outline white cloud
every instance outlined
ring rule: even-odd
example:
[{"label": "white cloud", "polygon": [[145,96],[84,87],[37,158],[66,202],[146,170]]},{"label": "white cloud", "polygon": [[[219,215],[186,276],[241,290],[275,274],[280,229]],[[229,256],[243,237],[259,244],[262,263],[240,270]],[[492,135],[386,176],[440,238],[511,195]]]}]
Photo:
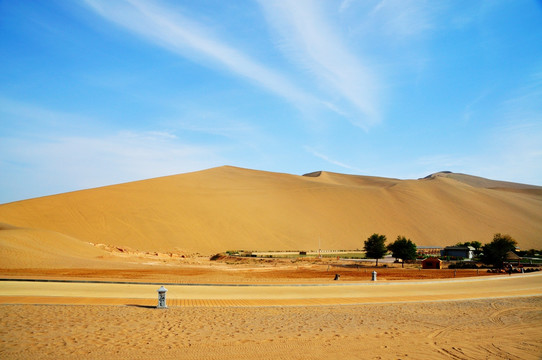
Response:
[{"label": "white cloud", "polygon": [[176,135],[170,132],[166,131],[154,131],[140,132],[126,131],[122,131],[118,134],[127,139],[132,139],[146,141],[158,141],[171,140],[178,139]]},{"label": "white cloud", "polygon": [[321,87],[321,91],[331,98],[324,105],[331,109],[340,109],[340,114],[348,113],[349,120],[355,125],[366,128],[380,121],[380,116],[378,108],[379,96],[379,82],[372,69],[365,65],[360,57],[351,52],[339,30],[332,22],[328,13],[316,2],[304,0],[297,1],[260,1],[270,24],[280,37],[279,43],[286,56],[303,67]]},{"label": "white cloud", "polygon": [[241,76],[254,82],[265,89],[284,98],[295,105],[302,107],[309,105],[315,101],[311,96],[299,88],[280,72],[262,64],[243,52],[230,45],[204,25],[182,15],[177,11],[162,5],[152,4],[137,0],[112,1],[94,0],[86,0],[87,4],[95,11],[103,17],[141,36],[157,45],[165,48],[175,53],[201,63],[201,58],[217,67],[224,68],[236,75]]}]

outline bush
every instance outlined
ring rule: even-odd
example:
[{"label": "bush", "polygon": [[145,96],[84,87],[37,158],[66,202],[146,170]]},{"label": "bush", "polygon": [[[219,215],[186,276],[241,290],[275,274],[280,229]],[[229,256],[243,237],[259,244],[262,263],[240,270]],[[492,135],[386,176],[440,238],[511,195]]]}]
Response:
[{"label": "bush", "polygon": [[224,258],[225,256],[222,254],[218,253],[210,257],[210,260],[213,261],[220,260]]},{"label": "bush", "polygon": [[465,262],[461,261],[459,262],[450,264],[448,267],[450,269],[477,269],[479,268],[476,263],[470,262]]}]

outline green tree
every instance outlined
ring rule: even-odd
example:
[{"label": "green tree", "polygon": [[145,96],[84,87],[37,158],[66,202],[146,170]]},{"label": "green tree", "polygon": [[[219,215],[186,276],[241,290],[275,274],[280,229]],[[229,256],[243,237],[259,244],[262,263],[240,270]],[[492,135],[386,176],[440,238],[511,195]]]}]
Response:
[{"label": "green tree", "polygon": [[482,250],[482,243],[478,241],[472,241],[470,246],[471,246],[475,249],[474,251],[474,255],[477,257],[481,254]]},{"label": "green tree", "polygon": [[517,244],[517,243],[510,235],[497,233],[495,234],[491,243],[484,245],[482,249],[483,253],[481,260],[485,264],[494,266],[496,268],[503,268],[505,262],[507,258],[507,253],[514,250]]},{"label": "green tree", "polygon": [[388,250],[392,251],[392,256],[402,260],[402,267],[404,267],[405,260],[412,260],[416,258],[417,252],[417,246],[409,239],[407,239],[403,236],[398,236],[396,241],[388,245]]},{"label": "green tree", "polygon": [[364,249],[366,252],[366,257],[376,259],[376,266],[378,266],[378,260],[384,257],[384,256],[388,251],[385,245],[386,237],[387,236],[374,233],[374,234],[369,237],[364,243]]}]

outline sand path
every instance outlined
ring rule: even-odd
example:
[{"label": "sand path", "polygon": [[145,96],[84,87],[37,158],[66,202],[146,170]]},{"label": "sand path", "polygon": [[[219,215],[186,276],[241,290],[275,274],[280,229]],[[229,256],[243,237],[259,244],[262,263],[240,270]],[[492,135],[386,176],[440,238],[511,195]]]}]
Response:
[{"label": "sand path", "polygon": [[[204,285],[168,285],[167,301],[169,306],[264,306],[287,305],[324,305],[430,301],[445,300],[458,300],[526,296],[542,296],[542,274],[532,274],[449,280],[377,282],[361,283],[341,283],[321,285]],[[95,304],[112,305],[117,304],[150,306],[156,304],[158,285],[87,283],[4,281],[0,283],[0,304]]]}]

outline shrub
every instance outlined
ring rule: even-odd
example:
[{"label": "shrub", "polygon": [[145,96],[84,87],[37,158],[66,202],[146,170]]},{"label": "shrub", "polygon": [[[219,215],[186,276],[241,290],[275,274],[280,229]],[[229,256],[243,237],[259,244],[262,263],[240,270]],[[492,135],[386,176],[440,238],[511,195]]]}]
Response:
[{"label": "shrub", "polygon": [[213,261],[220,260],[224,258],[224,255],[219,253],[216,254],[212,256],[211,256],[210,260]]},{"label": "shrub", "polygon": [[477,269],[479,268],[476,263],[470,262],[465,262],[461,261],[459,262],[450,264],[448,267],[450,269]]}]

